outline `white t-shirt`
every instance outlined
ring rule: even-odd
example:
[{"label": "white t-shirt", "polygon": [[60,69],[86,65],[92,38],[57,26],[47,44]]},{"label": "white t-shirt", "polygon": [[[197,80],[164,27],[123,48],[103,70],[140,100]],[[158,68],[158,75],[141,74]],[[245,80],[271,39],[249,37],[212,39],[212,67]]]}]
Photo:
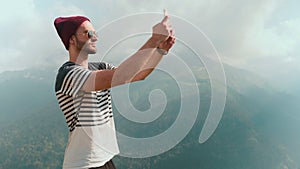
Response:
[{"label": "white t-shirt", "polygon": [[113,69],[114,67],[107,63],[102,62],[98,63],[89,63],[89,68],[87,69],[72,62],[67,62],[62,65],[57,74],[55,88],[57,99],[60,107],[63,112],[70,132],[67,146],[65,152],[63,167],[63,169],[82,169],[102,166],[114,156],[120,152],[117,143],[115,127],[112,110],[111,98],[109,89],[99,91],[87,92],[80,90],[92,71],[94,70],[107,69]]}]

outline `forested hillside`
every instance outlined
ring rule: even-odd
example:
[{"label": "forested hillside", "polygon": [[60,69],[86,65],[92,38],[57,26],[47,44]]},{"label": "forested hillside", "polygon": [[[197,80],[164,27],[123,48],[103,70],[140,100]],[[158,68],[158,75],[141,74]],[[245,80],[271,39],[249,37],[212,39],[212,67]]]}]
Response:
[{"label": "forested hillside", "polygon": [[[139,159],[128,158],[117,156],[114,160],[118,169],[172,169],[176,168],[193,169],[288,169],[298,169],[300,165],[300,137],[298,132],[300,116],[296,97],[282,93],[273,88],[251,73],[233,68],[229,66],[225,68],[227,79],[227,96],[224,114],[217,129],[210,139],[201,145],[198,141],[199,136],[210,105],[211,89],[208,77],[202,69],[198,69],[197,84],[200,91],[200,98],[201,104],[196,121],[191,131],[179,144],[169,151],[154,157]],[[0,73],[1,105],[0,122],[0,169],[36,169],[40,168],[47,169],[61,168],[64,151],[67,141],[68,131],[62,113],[59,109],[55,99],[53,83],[56,71],[29,69],[22,71]],[[130,95],[132,103],[138,110],[146,110],[149,106],[148,96],[150,91],[154,89],[160,89],[165,92],[168,102],[164,113],[156,120],[148,124],[137,124],[124,119],[114,107],[117,130],[126,134],[138,137],[145,137],[154,135],[162,132],[172,125],[178,114],[180,106],[180,95],[173,79],[155,72],[143,83],[138,82],[130,86]],[[154,78],[159,79],[160,83],[156,84]]]}]

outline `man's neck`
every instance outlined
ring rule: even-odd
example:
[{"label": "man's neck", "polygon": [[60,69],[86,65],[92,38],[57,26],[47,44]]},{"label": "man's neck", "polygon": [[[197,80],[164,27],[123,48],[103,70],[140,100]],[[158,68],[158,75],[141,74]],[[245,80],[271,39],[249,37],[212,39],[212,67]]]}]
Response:
[{"label": "man's neck", "polygon": [[71,52],[69,52],[69,61],[73,62],[82,66],[86,68],[88,68],[88,54],[80,52],[81,53],[75,52],[77,53]]}]

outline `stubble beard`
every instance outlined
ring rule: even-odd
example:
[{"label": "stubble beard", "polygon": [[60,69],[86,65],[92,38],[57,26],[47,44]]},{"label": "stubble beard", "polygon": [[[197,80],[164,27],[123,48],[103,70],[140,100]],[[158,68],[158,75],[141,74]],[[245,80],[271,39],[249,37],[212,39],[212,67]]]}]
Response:
[{"label": "stubble beard", "polygon": [[84,52],[88,54],[95,54],[97,51],[96,47],[92,47],[90,43],[89,44],[89,40],[85,42],[81,41],[76,38],[77,44],[77,48],[80,52]]}]

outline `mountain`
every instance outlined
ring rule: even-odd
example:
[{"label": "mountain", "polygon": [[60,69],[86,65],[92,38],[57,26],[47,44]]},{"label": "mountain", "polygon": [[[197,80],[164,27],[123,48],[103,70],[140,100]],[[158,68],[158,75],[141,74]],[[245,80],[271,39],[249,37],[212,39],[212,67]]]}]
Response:
[{"label": "mountain", "polygon": [[[51,101],[48,98],[53,98],[54,94],[53,89],[53,85],[54,77],[53,75],[54,71],[45,70],[29,69],[30,70],[22,71],[5,72],[0,75],[0,85],[1,93],[0,98],[1,104],[0,125],[0,129],[12,123],[17,120],[22,119],[27,116],[29,116],[33,112],[41,111],[43,105],[44,105]],[[45,96],[48,97],[46,100]]]},{"label": "mountain", "polygon": [[[118,156],[113,159],[118,169],[171,169],[175,168],[198,169],[250,169],[254,168],[263,169],[300,169],[300,137],[297,131],[300,121],[298,98],[278,91],[263,79],[249,72],[225,65],[225,71],[227,83],[227,93],[225,109],[222,118],[216,131],[203,145],[198,142],[199,136],[209,109],[211,98],[211,88],[208,76],[203,66],[194,67],[193,71],[196,77],[197,86],[200,92],[200,107],[196,121],[188,135],[172,149],[162,154],[153,157],[137,159]],[[42,69],[29,69],[21,71],[5,72],[0,74],[1,103],[0,124],[0,169],[15,168],[13,169],[61,168],[64,151],[67,141],[68,132],[62,112],[58,108],[54,93],[54,81],[56,72],[55,68],[46,68]],[[146,124],[135,123],[123,118],[114,104],[116,126],[118,131],[134,137],[149,137],[161,133],[170,127],[178,116],[181,101],[179,88],[173,78],[157,71],[150,76],[143,82],[138,82],[129,86],[130,98],[137,110],[144,111],[151,107],[148,99],[150,91],[158,89],[164,92],[168,102],[164,112],[158,119]],[[189,103],[193,103],[193,95],[186,98]],[[186,86],[191,85],[186,82]]]},{"label": "mountain", "polygon": [[[1,102],[0,125],[0,169],[13,168],[31,169],[36,168],[61,168],[61,166],[63,155],[63,150],[66,144],[67,136],[66,126],[62,114],[59,109],[54,96],[54,90],[53,81],[55,72],[53,70],[43,69],[27,69],[29,70],[10,72],[5,72],[1,74],[1,80],[0,84],[1,94],[0,98]],[[46,163],[48,167],[44,167]]]}]

